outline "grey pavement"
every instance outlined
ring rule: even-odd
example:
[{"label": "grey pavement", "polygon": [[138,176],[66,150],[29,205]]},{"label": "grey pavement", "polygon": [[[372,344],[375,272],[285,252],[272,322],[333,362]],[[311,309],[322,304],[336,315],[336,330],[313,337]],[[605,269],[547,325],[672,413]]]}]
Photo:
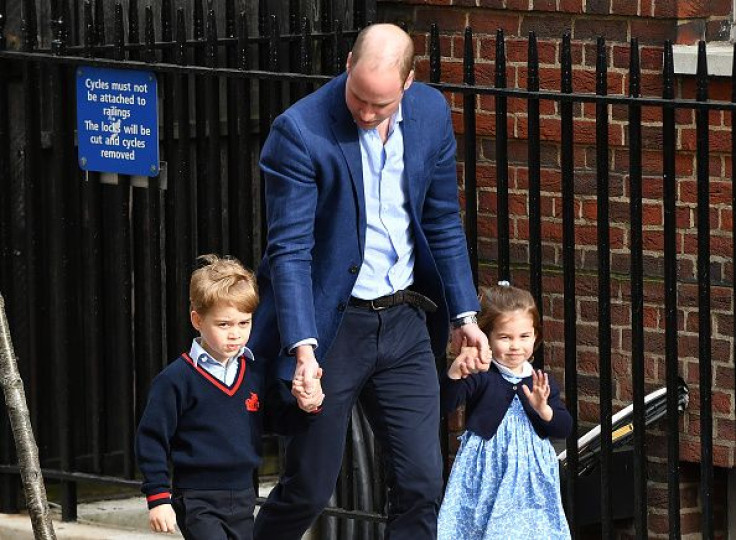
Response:
[{"label": "grey pavement", "polygon": [[[128,499],[110,500],[78,504],[78,521],[73,523],[62,523],[59,509],[52,508],[53,525],[58,540],[123,540],[182,539],[181,533],[169,534],[151,532],[148,525],[148,515],[145,498],[141,496]],[[28,514],[0,514],[0,540],[34,540],[31,522]],[[260,496],[266,496],[273,486],[261,486]],[[302,540],[307,540],[311,537],[308,532]]]},{"label": "grey pavement", "polygon": [[[146,504],[144,497],[128,499],[78,504],[78,521],[73,523],[65,523],[60,520],[60,512],[53,510],[53,526],[58,539],[79,540],[138,540],[170,538],[183,538],[179,533],[166,535],[151,532],[148,527]],[[26,514],[0,514],[0,540],[34,540],[30,517]]]}]

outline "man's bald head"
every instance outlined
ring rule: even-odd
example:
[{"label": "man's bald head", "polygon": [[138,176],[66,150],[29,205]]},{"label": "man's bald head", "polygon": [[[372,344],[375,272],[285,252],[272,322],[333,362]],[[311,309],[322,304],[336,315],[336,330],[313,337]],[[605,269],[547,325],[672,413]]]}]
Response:
[{"label": "man's bald head", "polygon": [[362,30],[357,37],[351,52],[349,63],[353,68],[361,61],[368,70],[398,68],[402,82],[406,80],[413,68],[414,50],[413,43],[409,35],[399,27],[393,24],[373,24]]}]

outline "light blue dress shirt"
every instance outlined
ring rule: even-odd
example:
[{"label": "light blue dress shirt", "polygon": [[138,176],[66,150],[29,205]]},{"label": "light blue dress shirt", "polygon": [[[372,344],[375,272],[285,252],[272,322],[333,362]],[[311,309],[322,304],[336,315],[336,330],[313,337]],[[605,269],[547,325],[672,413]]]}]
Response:
[{"label": "light blue dress shirt", "polygon": [[386,142],[382,141],[377,129],[358,129],[361,152],[367,223],[364,258],[352,295],[356,297],[369,300],[408,288],[413,283],[414,243],[410,222],[407,180],[404,168],[404,144],[401,126],[402,118],[401,104],[389,121]]},{"label": "light blue dress shirt", "polygon": [[205,351],[200,342],[202,338],[195,338],[192,343],[189,355],[194,362],[216,378],[228,386],[232,385],[238,372],[238,359],[243,355],[250,360],[254,360],[253,352],[245,346],[240,349],[237,354],[223,363],[217,361]]}]

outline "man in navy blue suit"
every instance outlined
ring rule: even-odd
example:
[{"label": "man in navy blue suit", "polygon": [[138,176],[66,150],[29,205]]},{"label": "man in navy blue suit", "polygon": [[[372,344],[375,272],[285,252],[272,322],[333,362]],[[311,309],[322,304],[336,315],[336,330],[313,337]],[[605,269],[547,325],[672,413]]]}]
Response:
[{"label": "man in navy blue suit", "polygon": [[347,60],[345,72],[288,109],[275,120],[261,154],[260,166],[265,175],[269,243],[259,273],[260,303],[250,345],[257,358],[275,358],[281,378],[294,381],[294,392],[303,409],[316,409],[323,395],[311,387],[320,372],[324,399],[321,410],[307,419],[304,428],[287,437],[285,472],[256,517],[255,538],[265,540],[299,539],[328,503],[339,473],[350,412],[359,395],[384,452],[389,492],[386,538],[414,540],[435,537],[437,512],[442,489],[438,385],[435,357],[446,350],[451,323],[453,343],[478,346],[482,358],[488,353],[487,337],[478,329],[474,316],[479,307],[470,268],[457,197],[456,147],[449,108],[441,93],[414,80],[412,40],[396,25],[376,24],[361,31]]}]

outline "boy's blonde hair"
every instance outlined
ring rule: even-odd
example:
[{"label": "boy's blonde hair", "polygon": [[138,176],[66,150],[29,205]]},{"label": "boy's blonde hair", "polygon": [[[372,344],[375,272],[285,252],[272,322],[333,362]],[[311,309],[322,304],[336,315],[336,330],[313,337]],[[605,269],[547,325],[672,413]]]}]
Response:
[{"label": "boy's blonde hair", "polygon": [[222,258],[214,254],[198,256],[199,268],[193,272],[190,282],[190,310],[195,311],[201,315],[205,314],[216,305],[221,304],[231,305],[241,312],[248,313],[254,312],[259,302],[256,280],[254,274],[243,266],[237,259],[230,256]]},{"label": "boy's blonde hair", "polygon": [[498,318],[509,314],[515,311],[522,311],[527,313],[531,316],[535,333],[535,340],[534,349],[536,350],[542,341],[542,331],[541,318],[533,296],[526,290],[509,285],[499,285],[486,288],[481,292],[481,312],[478,318],[478,325],[483,332],[489,335],[493,329]]}]

